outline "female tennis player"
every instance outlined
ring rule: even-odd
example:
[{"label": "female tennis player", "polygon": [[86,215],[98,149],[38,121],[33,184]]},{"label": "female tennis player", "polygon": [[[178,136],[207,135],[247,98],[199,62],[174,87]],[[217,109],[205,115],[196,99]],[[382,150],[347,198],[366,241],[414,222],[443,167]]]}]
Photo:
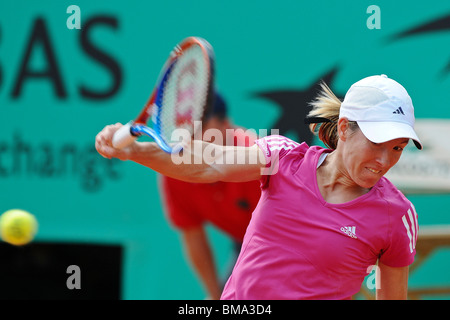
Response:
[{"label": "female tennis player", "polygon": [[[239,257],[222,294],[222,299],[349,299],[359,291],[364,278],[374,265],[378,264],[377,299],[407,299],[408,267],[414,259],[418,230],[417,214],[412,204],[384,175],[399,159],[410,138],[420,150],[422,145],[414,130],[414,108],[408,93],[399,83],[383,75],[365,78],[352,85],[342,103],[325,84],[322,92],[314,102],[308,118],[311,128],[329,148],[300,144],[282,136],[270,136],[257,140],[252,147],[214,146],[202,141],[195,141],[185,147],[184,152],[194,157],[201,157],[203,151],[214,149],[215,161],[176,165],[168,154],[160,150],[155,143],[137,142],[122,150],[111,148],[112,135],[121,125],[108,126],[96,136],[96,148],[102,156],[135,161],[161,173],[181,180],[199,182],[230,181],[235,182],[260,179],[262,194],[246,232]],[[223,160],[240,156],[247,160],[240,164]]]}]

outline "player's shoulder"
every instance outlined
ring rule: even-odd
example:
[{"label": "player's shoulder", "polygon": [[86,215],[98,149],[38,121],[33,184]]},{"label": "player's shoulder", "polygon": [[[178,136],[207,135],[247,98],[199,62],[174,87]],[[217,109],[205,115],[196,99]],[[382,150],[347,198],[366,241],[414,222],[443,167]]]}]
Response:
[{"label": "player's shoulder", "polygon": [[390,210],[393,214],[397,214],[402,215],[410,209],[413,208],[413,204],[411,202],[389,179],[385,177],[381,177],[379,184],[379,190],[381,191],[383,199],[389,204]]},{"label": "player's shoulder", "polygon": [[[255,141],[255,144],[259,146],[266,159],[266,165],[267,173],[264,173],[265,180],[268,181],[268,176],[276,175],[279,171],[283,172],[282,176],[291,175],[293,171],[297,168],[299,163],[302,163],[309,147],[306,143],[299,143],[287,137],[279,135],[271,135],[262,138]],[[265,186],[268,183],[264,183]]]},{"label": "player's shoulder", "polygon": [[292,139],[289,138],[281,135],[277,135],[273,134],[275,135],[269,135],[262,138],[261,139],[266,141],[268,144],[273,145],[291,145],[294,147],[295,147],[301,144],[297,142]]},{"label": "player's shoulder", "polygon": [[289,138],[281,135],[270,135],[257,140],[259,142],[264,142],[260,144],[267,147],[266,148],[271,151],[283,151],[283,153],[287,153],[291,151],[306,153],[309,147],[305,142],[300,143]]}]

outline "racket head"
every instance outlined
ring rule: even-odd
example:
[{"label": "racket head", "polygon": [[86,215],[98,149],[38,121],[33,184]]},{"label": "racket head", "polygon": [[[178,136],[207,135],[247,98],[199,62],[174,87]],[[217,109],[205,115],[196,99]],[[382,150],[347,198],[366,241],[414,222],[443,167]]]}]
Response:
[{"label": "racket head", "polygon": [[147,102],[143,111],[135,121],[136,124],[145,124],[150,116],[152,117],[153,129],[157,135],[161,137],[168,145],[180,142],[177,135],[173,137],[172,133],[178,129],[185,130],[185,135],[194,136],[201,126],[199,126],[210,109],[213,102],[214,70],[214,53],[212,47],[205,39],[197,37],[190,37],[185,39],[173,49],[158,78],[154,91]]}]

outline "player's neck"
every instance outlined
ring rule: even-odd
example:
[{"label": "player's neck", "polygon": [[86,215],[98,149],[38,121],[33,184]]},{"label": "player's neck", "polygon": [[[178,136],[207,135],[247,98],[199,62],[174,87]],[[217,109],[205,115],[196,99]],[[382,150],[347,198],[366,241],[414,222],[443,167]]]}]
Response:
[{"label": "player's neck", "polygon": [[344,168],[343,163],[339,157],[338,153],[334,151],[327,156],[325,160],[319,168],[317,168],[317,180],[318,186],[323,198],[330,203],[344,203],[356,199],[356,198],[365,194],[370,191],[370,189],[364,188],[354,182]]}]

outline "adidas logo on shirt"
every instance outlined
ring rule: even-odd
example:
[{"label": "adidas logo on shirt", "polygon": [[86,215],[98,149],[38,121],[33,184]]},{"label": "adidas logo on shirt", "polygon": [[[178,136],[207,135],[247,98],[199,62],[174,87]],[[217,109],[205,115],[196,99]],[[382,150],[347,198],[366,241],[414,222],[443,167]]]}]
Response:
[{"label": "adidas logo on shirt", "polygon": [[393,112],[393,114],[400,114],[405,115],[401,107],[398,108],[398,109]]},{"label": "adidas logo on shirt", "polygon": [[341,227],[340,230],[352,238],[357,239],[357,237],[355,233],[356,227],[354,226],[348,226],[346,227]]}]

